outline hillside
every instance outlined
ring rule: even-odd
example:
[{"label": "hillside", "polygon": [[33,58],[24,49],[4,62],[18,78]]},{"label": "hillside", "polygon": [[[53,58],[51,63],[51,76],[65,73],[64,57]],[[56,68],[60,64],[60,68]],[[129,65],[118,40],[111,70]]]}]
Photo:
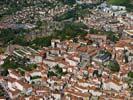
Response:
[{"label": "hillside", "polygon": [[127,4],[131,1],[129,0],[109,0],[107,1],[111,4],[118,5],[122,5]]},{"label": "hillside", "polygon": [[107,0],[107,1],[109,4],[118,5],[126,6],[127,7],[127,11],[131,12],[132,10],[133,12],[133,0]]}]

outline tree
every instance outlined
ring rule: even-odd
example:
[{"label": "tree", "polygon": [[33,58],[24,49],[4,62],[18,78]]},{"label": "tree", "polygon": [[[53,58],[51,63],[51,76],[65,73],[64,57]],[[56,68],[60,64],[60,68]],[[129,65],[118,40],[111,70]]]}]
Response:
[{"label": "tree", "polygon": [[4,69],[13,68],[15,69],[19,67],[18,66],[17,63],[13,61],[10,57],[8,57],[4,60],[4,64],[2,66]]},{"label": "tree", "polygon": [[2,43],[3,41],[4,46],[7,45],[11,40],[13,44],[25,45],[29,42],[26,41],[24,33],[28,32],[28,30],[22,29],[13,29],[7,28],[9,29],[1,29],[0,32],[0,38]]},{"label": "tree", "polygon": [[109,61],[108,65],[107,65],[109,69],[113,72],[119,72],[120,68],[119,64],[118,63],[116,60],[112,60],[110,61]]},{"label": "tree", "polygon": [[37,38],[31,42],[31,44],[35,44],[36,46],[40,46],[41,47],[46,46],[46,47],[51,45],[51,41],[52,37],[50,36],[45,37]]},{"label": "tree", "polygon": [[76,3],[76,0],[60,0],[61,2],[68,5],[72,5]]},{"label": "tree", "polygon": [[99,74],[98,70],[94,70],[93,75],[93,76],[100,77],[103,75]]},{"label": "tree", "polygon": [[128,77],[133,78],[133,71],[131,71],[128,73]]},{"label": "tree", "polygon": [[107,34],[107,38],[111,40],[113,42],[115,42],[119,40],[119,36],[117,36],[118,34],[114,32],[110,31],[106,32],[103,33],[106,34]]},{"label": "tree", "polygon": [[61,76],[65,74],[63,71],[63,69],[58,65],[56,65],[55,68],[56,71],[54,72],[58,75],[56,76]]},{"label": "tree", "polygon": [[48,71],[47,77],[48,76],[49,77],[56,76],[56,74],[52,71]]},{"label": "tree", "polygon": [[94,29],[95,28],[90,28],[90,29],[89,33],[92,34],[98,34],[98,30]]},{"label": "tree", "polygon": [[24,35],[18,35],[14,38],[13,43],[14,44],[18,44],[24,46],[28,45],[28,43],[25,39]]},{"label": "tree", "polygon": [[56,31],[56,37],[58,37],[62,40],[74,38],[78,36],[82,36],[87,34],[87,32],[83,30],[87,28],[87,26],[82,23],[73,23],[69,22],[71,23],[66,23],[64,27],[61,31]]},{"label": "tree", "polygon": [[92,34],[106,35],[108,39],[112,41],[113,42],[115,42],[119,40],[120,35],[117,33],[110,31],[99,30],[92,28],[91,28],[89,33]]},{"label": "tree", "polygon": [[7,76],[9,73],[7,69],[4,69],[1,73],[2,76]]}]

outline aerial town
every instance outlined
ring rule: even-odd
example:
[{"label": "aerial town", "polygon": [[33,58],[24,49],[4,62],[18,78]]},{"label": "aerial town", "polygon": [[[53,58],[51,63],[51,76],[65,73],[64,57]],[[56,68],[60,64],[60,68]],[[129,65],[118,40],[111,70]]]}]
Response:
[{"label": "aerial town", "polygon": [[4,0],[0,0],[0,100],[133,100],[133,0]]}]

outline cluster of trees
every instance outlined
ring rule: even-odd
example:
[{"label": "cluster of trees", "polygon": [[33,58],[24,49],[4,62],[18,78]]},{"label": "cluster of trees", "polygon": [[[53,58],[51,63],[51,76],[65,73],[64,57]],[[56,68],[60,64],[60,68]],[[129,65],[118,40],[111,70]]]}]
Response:
[{"label": "cluster of trees", "polygon": [[73,23],[69,22],[71,23],[66,23],[64,28],[60,31],[56,31],[55,36],[56,34],[56,38],[58,38],[62,40],[74,38],[78,36],[84,36],[88,33],[87,32],[83,30],[87,28],[87,26],[82,23]]},{"label": "cluster of trees", "polygon": [[133,71],[131,71],[128,73],[128,77],[133,78]]},{"label": "cluster of trees", "polygon": [[40,76],[34,76],[29,78],[32,80],[37,79],[42,77]]},{"label": "cluster of trees", "polygon": [[112,72],[119,72],[120,68],[120,67],[117,61],[115,60],[110,60],[107,66]]},{"label": "cluster of trees", "polygon": [[68,19],[77,17],[76,16],[76,11],[75,10],[72,10],[68,11],[65,13],[59,16],[55,16],[54,19],[54,20],[59,21],[67,20]]},{"label": "cluster of trees", "polygon": [[74,9],[70,10],[63,14],[59,16],[55,16],[54,19],[54,20],[58,21],[69,20],[67,19],[77,20],[79,16],[80,17],[83,17],[88,14],[91,14],[91,12],[89,11],[87,6],[79,5],[77,5]]},{"label": "cluster of trees", "polygon": [[25,71],[31,71],[37,67],[37,65],[35,64],[30,64],[26,63],[28,62],[28,59],[24,58],[19,59],[21,58],[15,59],[12,57],[7,57],[4,61],[4,63],[1,67],[4,69],[2,74],[5,76],[8,74],[8,71],[7,71],[9,68],[14,69],[18,69],[22,75],[23,74],[24,74]]},{"label": "cluster of trees", "polygon": [[105,31],[101,30],[103,31],[91,28],[90,30],[90,34],[94,34],[107,35],[107,38],[113,42],[115,42],[119,40],[120,36],[120,35],[114,32],[110,31]]},{"label": "cluster of trees", "polygon": [[37,38],[32,41],[31,41],[30,45],[31,44],[33,48],[40,48],[46,46],[47,47],[51,45],[52,36],[49,36],[45,37]]},{"label": "cluster of trees", "polygon": [[88,33],[87,32],[83,30],[87,28],[87,26],[82,23],[73,23],[69,22],[68,24],[67,22],[62,30],[55,30],[54,34],[53,34],[49,36],[38,38],[37,38],[29,43],[33,48],[39,48],[45,46],[47,47],[51,45],[51,41],[53,38],[58,39],[64,40],[69,39],[76,38],[74,37],[80,36],[84,36]]},{"label": "cluster of trees", "polygon": [[93,75],[93,76],[100,77],[103,75],[98,73],[100,72],[98,70],[94,70]]},{"label": "cluster of trees", "polygon": [[25,35],[23,34],[27,32],[27,30],[23,29],[13,29],[9,28],[7,29],[1,29],[0,32],[0,40],[4,45],[5,46],[11,42],[13,43],[11,44],[18,44],[23,45],[27,45],[27,42],[24,37]]},{"label": "cluster of trees", "polygon": [[57,76],[53,71],[48,71],[47,77],[48,75],[48,77]]},{"label": "cluster of trees", "polygon": [[1,0],[0,3],[0,5],[6,5],[4,6],[8,8],[8,10],[2,15],[10,15],[16,13],[18,11],[22,10],[24,6],[25,7],[33,5],[32,1],[30,4],[27,0],[15,1],[17,0]]},{"label": "cluster of trees", "polygon": [[[0,96],[3,97],[5,93],[4,92],[3,90],[0,90]],[[0,88],[2,88],[1,86]]]},{"label": "cluster of trees", "polygon": [[76,3],[76,0],[57,0],[59,1],[63,3],[63,4],[72,5]]},{"label": "cluster of trees", "polygon": [[[25,38],[25,33],[29,32],[27,31],[29,30],[19,29],[4,29],[0,30],[0,40],[4,45],[5,46],[9,44],[18,44],[23,46],[27,46],[28,45],[32,47],[37,49],[42,47],[45,46],[47,47],[51,45],[51,39],[55,38],[58,39],[56,38],[63,40],[69,39],[73,39],[78,36],[84,37],[88,32],[85,31],[86,28],[87,30],[87,26],[85,24],[81,23],[77,23],[67,22],[62,30],[55,30],[55,31],[52,35],[44,37],[38,38],[35,39],[31,41],[27,41]],[[117,33],[111,32],[105,32],[93,29],[90,29],[90,34],[103,34],[107,35],[107,36],[111,41],[115,42],[119,40],[119,37],[115,34]],[[42,23],[40,22],[38,22],[38,27],[42,25]]]},{"label": "cluster of trees", "polygon": [[58,65],[57,64],[54,68],[55,71],[54,72],[52,71],[48,71],[48,72],[47,76],[50,77],[54,76],[59,77],[63,76],[63,75],[67,74],[67,72],[63,72],[62,68]]},{"label": "cluster of trees", "polygon": [[[67,22],[62,30],[55,30],[55,32],[51,35],[45,37],[37,38],[31,41],[27,41],[25,37],[25,33],[28,33],[29,31],[30,30],[18,29],[1,29],[0,32],[0,40],[4,45],[2,46],[5,46],[9,44],[16,44],[24,46],[27,46],[28,45],[34,48],[38,48],[37,49],[42,47],[44,46],[48,47],[46,46],[50,46],[51,42],[51,39],[56,38],[58,38],[62,40],[74,38],[79,35],[82,36],[83,34],[83,36],[87,34],[87,32],[83,30],[87,28],[87,26],[82,23],[76,23],[68,22],[68,24]],[[42,25],[42,23],[40,22],[38,22],[38,27],[41,27]]]},{"label": "cluster of trees", "polygon": [[107,55],[111,57],[112,55],[109,51],[105,50],[100,50],[99,54]]}]

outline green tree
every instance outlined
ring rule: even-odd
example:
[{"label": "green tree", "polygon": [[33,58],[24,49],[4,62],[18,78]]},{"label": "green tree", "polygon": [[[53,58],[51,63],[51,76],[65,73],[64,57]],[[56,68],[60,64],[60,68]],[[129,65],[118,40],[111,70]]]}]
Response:
[{"label": "green tree", "polygon": [[128,73],[128,77],[133,78],[133,71],[131,71]]},{"label": "green tree", "polygon": [[31,42],[31,44],[35,44],[36,46],[40,46],[41,47],[46,46],[46,47],[51,45],[51,41],[52,37],[50,36],[45,37],[37,38]]},{"label": "green tree", "polygon": [[112,60],[110,61],[109,61],[108,65],[107,65],[109,69],[113,72],[119,72],[120,68],[119,64],[118,63],[116,60]]},{"label": "green tree", "polygon": [[49,77],[56,76],[56,74],[52,71],[48,71],[47,77],[48,76]]},{"label": "green tree", "polygon": [[7,76],[9,73],[7,69],[4,69],[1,73],[2,76]]},{"label": "green tree", "polygon": [[15,69],[18,68],[17,62],[15,62],[10,58],[12,57],[8,57],[4,60],[4,64],[2,66],[4,69],[13,68]]},{"label": "green tree", "polygon": [[7,28],[9,29],[1,29],[0,32],[0,37],[1,43],[2,41],[5,47],[11,40],[13,44],[25,45],[29,42],[26,41],[24,33],[28,32],[28,30],[22,29],[13,29]]}]

